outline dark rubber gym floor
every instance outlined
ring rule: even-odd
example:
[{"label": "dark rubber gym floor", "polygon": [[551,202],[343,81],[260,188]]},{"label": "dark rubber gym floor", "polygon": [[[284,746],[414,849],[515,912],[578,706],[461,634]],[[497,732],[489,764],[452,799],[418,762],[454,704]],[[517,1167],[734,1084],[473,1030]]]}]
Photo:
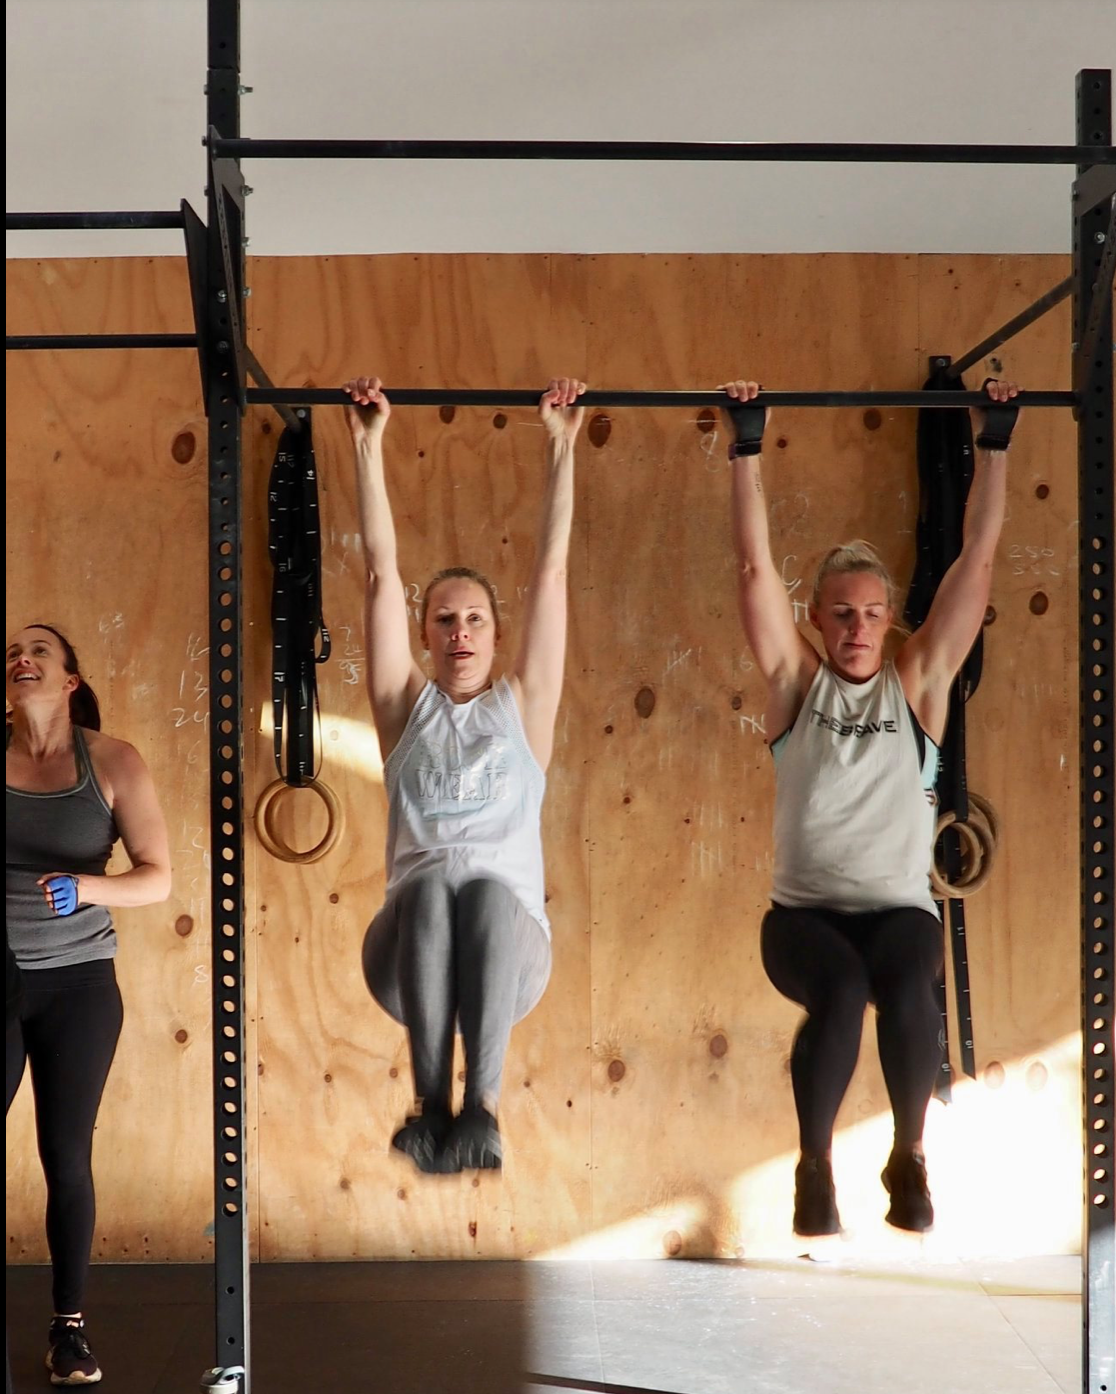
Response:
[{"label": "dark rubber gym floor", "polygon": [[[252,1269],[252,1394],[328,1394],[346,1389],[381,1394],[541,1394],[558,1389],[583,1394],[883,1394],[1071,1394],[1079,1388],[1080,1259],[1060,1258],[898,1264],[779,1262],[462,1262],[271,1264]],[[203,1266],[102,1265],[93,1270],[88,1303],[89,1333],[105,1374],[98,1388],[108,1394],[196,1394],[202,1371],[214,1363],[212,1269]],[[16,1394],[50,1389],[43,1359],[49,1311],[49,1272],[40,1266],[8,1269],[7,1319]]]}]

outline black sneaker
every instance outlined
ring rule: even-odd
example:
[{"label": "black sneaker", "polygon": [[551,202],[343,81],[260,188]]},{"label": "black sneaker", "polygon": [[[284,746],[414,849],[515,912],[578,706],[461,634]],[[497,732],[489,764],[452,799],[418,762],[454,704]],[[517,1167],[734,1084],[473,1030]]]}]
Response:
[{"label": "black sneaker", "polygon": [[882,1183],[891,1197],[890,1206],[885,1218],[888,1223],[899,1229],[921,1233],[930,1229],[934,1222],[934,1212],[929,1191],[924,1158],[920,1154],[893,1151],[881,1176]]},{"label": "black sneaker", "polygon": [[93,1354],[84,1330],[84,1322],[79,1318],[55,1318],[51,1324],[48,1339],[48,1350],[45,1361],[53,1386],[78,1386],[97,1383],[102,1379],[102,1372]]},{"label": "black sneaker", "polygon": [[447,1153],[445,1145],[452,1123],[452,1116],[447,1109],[429,1109],[424,1107],[421,1113],[408,1116],[404,1125],[392,1138],[392,1147],[408,1155],[420,1171],[429,1174],[445,1174],[459,1169],[454,1163],[454,1158]]},{"label": "black sneaker", "polygon": [[463,1110],[453,1124],[446,1145],[447,1155],[454,1158],[457,1170],[496,1170],[502,1167],[502,1141],[495,1117],[482,1106],[472,1106]]},{"label": "black sneaker", "polygon": [[808,1237],[838,1234],[841,1228],[837,1206],[831,1164],[825,1158],[803,1158],[798,1164],[795,1174],[795,1200],[793,1229],[796,1234]]}]

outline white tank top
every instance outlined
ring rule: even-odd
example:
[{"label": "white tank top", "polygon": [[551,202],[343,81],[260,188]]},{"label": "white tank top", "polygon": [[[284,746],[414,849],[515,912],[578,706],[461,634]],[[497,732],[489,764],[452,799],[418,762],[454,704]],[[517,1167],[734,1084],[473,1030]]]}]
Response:
[{"label": "white tank top", "polygon": [[937,799],[934,791],[939,759],[938,746],[924,735],[925,755],[920,759],[920,735],[892,661],[865,683],[847,682],[822,663],[792,728],[772,744],[776,773],[774,902],[791,907],[824,906],[847,914],[910,905],[937,913],[929,882]]},{"label": "white tank top", "polygon": [[386,857],[388,898],[418,872],[437,869],[455,889],[479,875],[503,882],[550,935],[544,907],[545,895],[540,823],[546,776],[528,745],[515,697],[506,679],[500,677],[492,687],[468,702],[456,704],[431,681],[422,691],[412,711],[402,737],[385,764],[384,775],[389,804]]}]

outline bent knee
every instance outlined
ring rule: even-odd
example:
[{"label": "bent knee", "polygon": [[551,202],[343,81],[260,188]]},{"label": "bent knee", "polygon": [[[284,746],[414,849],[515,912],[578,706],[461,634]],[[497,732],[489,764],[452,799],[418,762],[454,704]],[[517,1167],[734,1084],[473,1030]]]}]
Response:
[{"label": "bent knee", "polygon": [[480,908],[489,912],[505,912],[510,919],[518,906],[517,899],[509,887],[503,882],[491,877],[475,877],[462,884],[457,892],[457,902],[459,909]]},{"label": "bent knee", "polygon": [[453,890],[443,872],[437,870],[421,871],[409,878],[396,893],[396,901],[400,909],[405,913],[419,907],[450,905],[453,900]]},{"label": "bent knee", "polygon": [[807,1009],[812,1017],[847,1020],[857,1023],[861,1022],[870,1000],[868,984],[852,977],[832,980],[809,1003]]},{"label": "bent knee", "polygon": [[457,893],[456,929],[459,938],[474,943],[508,942],[514,939],[517,917],[520,912],[519,902],[512,891],[502,882],[489,878],[476,878],[462,885]]}]

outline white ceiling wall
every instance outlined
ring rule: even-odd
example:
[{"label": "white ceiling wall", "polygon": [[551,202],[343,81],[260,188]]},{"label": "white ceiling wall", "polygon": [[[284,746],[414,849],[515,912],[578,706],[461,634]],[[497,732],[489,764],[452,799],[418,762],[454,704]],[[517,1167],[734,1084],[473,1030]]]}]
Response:
[{"label": "white ceiling wall", "polygon": [[[283,137],[1074,142],[1073,79],[1081,66],[1116,67],[1116,0],[566,0],[241,0],[245,135]],[[245,163],[252,254],[287,255],[428,251],[910,251],[1047,252],[1068,249],[1070,167],[491,163],[258,161]],[[172,208],[184,196],[202,211],[206,0],[7,0],[7,205],[9,210]],[[176,233],[8,233],[7,256],[181,254]]]}]

